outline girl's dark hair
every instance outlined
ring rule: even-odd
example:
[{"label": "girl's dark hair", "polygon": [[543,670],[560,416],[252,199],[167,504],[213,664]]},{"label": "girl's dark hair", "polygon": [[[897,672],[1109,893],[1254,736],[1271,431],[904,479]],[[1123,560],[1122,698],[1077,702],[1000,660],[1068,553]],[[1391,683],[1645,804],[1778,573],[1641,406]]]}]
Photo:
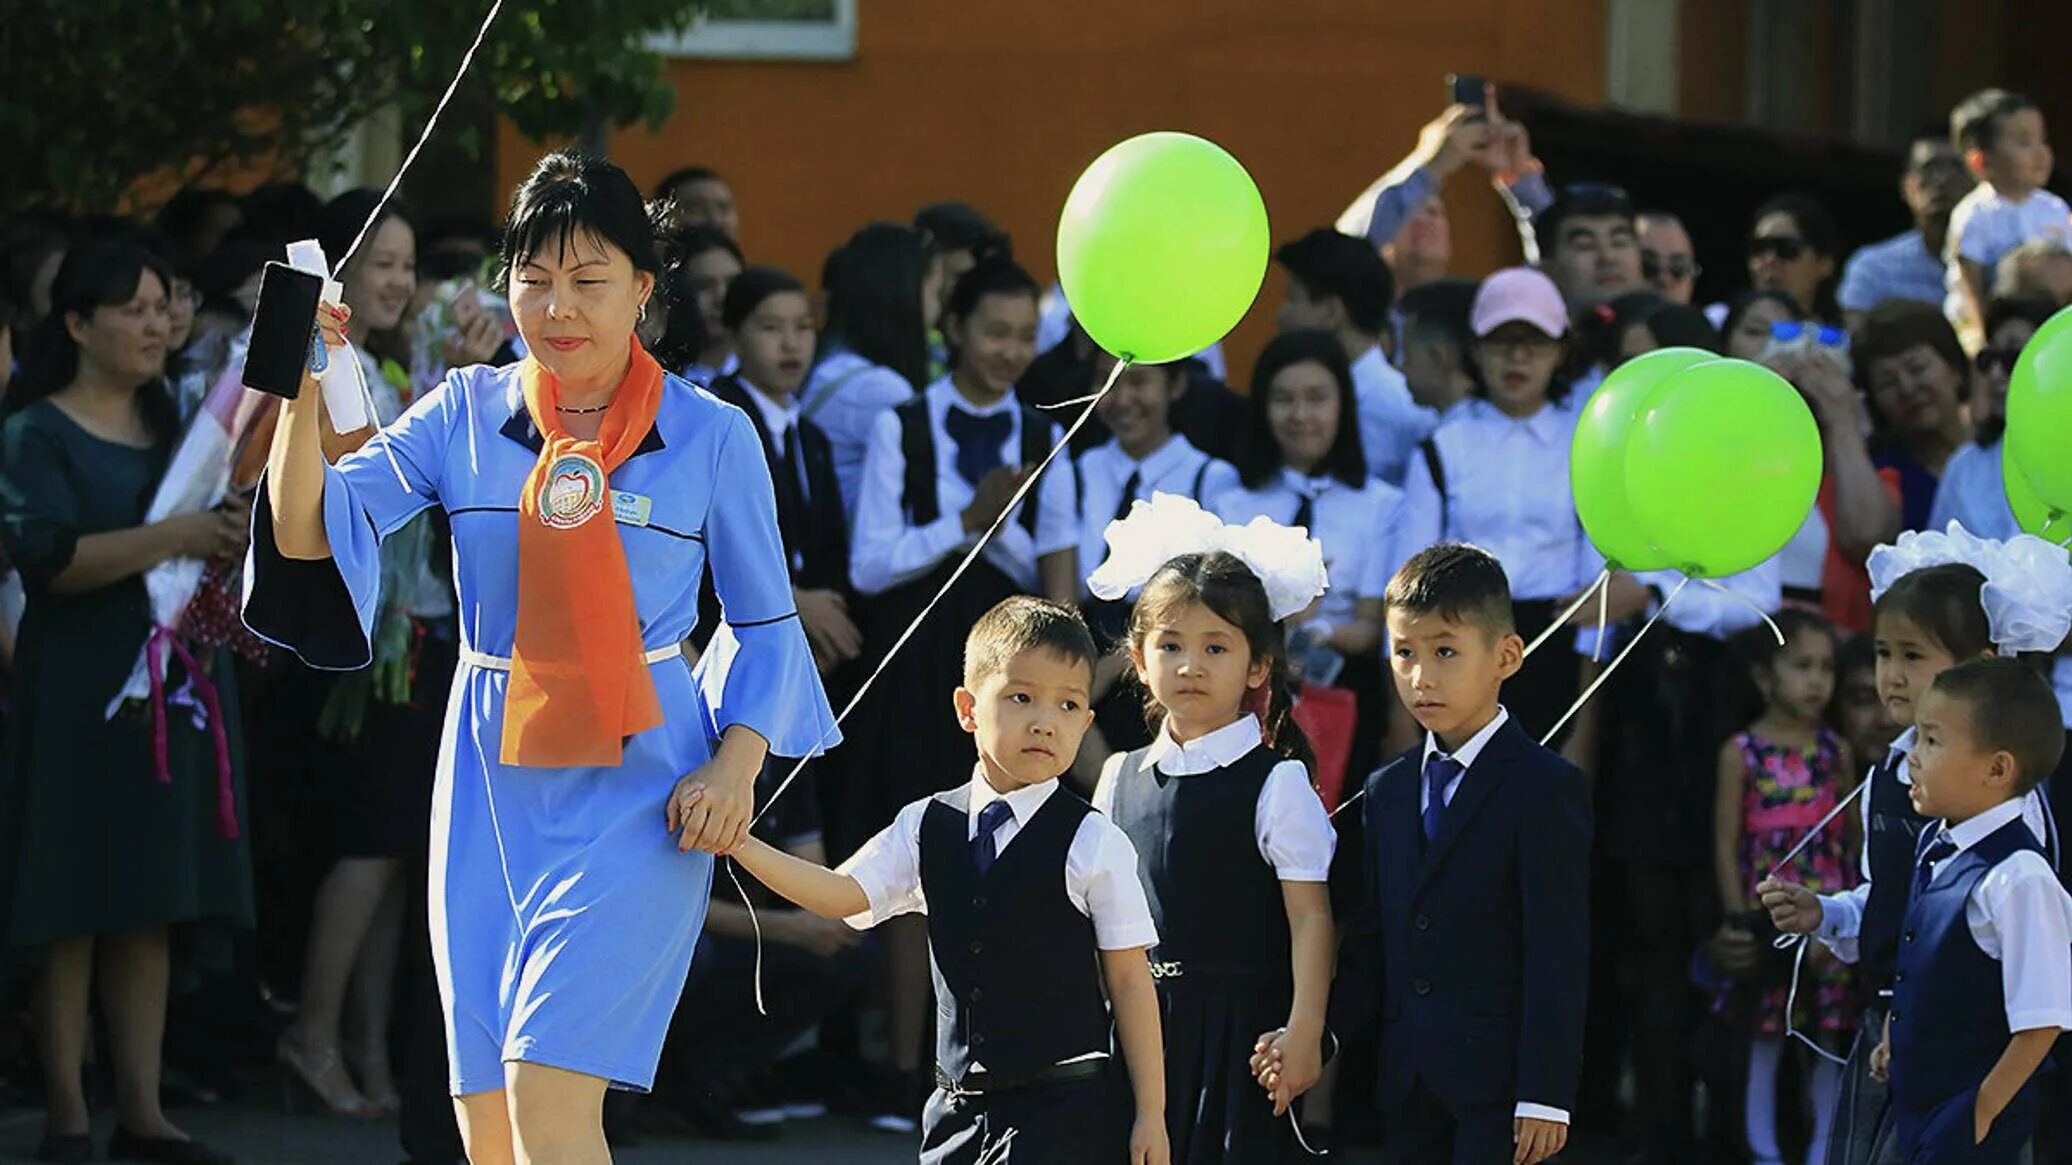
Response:
[{"label": "girl's dark hair", "polygon": [[1743,319],[1757,303],[1772,302],[1784,308],[1792,320],[1798,321],[1807,318],[1807,310],[1788,294],[1777,291],[1749,290],[1738,294],[1727,301],[1728,308],[1719,331],[1722,350],[1738,329]]},{"label": "girl's dark hair", "polygon": [[[374,234],[391,219],[398,219],[414,229],[411,212],[400,200],[391,200],[381,211],[381,217],[368,226],[367,219],[381,203],[381,192],[370,188],[360,188],[339,194],[324,205],[317,219],[317,238],[327,260],[338,270],[363,225],[367,225],[366,239],[361,242],[362,251],[371,244]],[[412,359],[407,328],[400,324],[396,328],[368,333],[359,343],[377,359],[392,360],[407,368]]]},{"label": "girl's dark hair", "polygon": [[695,302],[695,294],[688,272],[679,264],[671,264],[658,274],[655,288],[650,300],[651,309],[665,312],[664,332],[649,346],[650,354],[668,371],[682,375],[712,343],[702,315]]},{"label": "girl's dark hair", "polygon": [[1996,649],[1980,593],[1987,579],[1979,570],[1965,563],[1947,563],[1922,568],[1905,574],[1881,595],[1874,605],[1873,628],[1888,615],[1900,615],[1936,641],[1959,661],[1978,657]]},{"label": "girl's dark hair", "polygon": [[569,149],[546,154],[514,193],[501,247],[501,265],[496,282],[498,290],[507,290],[511,273],[545,248],[565,249],[575,234],[590,234],[627,253],[635,269],[653,274],[662,270],[655,234],[639,190],[620,167]]},{"label": "girl's dark hair", "polygon": [[666,263],[673,266],[687,265],[693,259],[715,250],[728,252],[738,263],[746,264],[744,255],[737,242],[719,229],[708,224],[699,224],[665,230],[659,225],[671,211],[667,208],[651,208],[650,218],[658,223],[658,245]]},{"label": "girl's dark hair", "polygon": [[805,286],[788,272],[773,267],[762,266],[747,268],[731,282],[724,297],[721,314],[723,326],[733,332],[771,296],[788,292],[805,293]]},{"label": "girl's dark hair", "polygon": [[1667,305],[1669,301],[1651,290],[1624,294],[1583,314],[1577,330],[1580,344],[1587,359],[1606,368],[1614,367],[1620,362],[1622,339],[1628,327],[1642,322],[1657,309]]},{"label": "girl's dark hair", "polygon": [[1739,674],[1729,686],[1729,691],[1735,693],[1739,724],[1751,723],[1765,712],[1767,704],[1756,676],[1772,671],[1786,646],[1809,634],[1827,637],[1840,652],[1839,634],[1833,624],[1819,613],[1802,608],[1786,607],[1775,613],[1771,619],[1786,641],[1782,645],[1768,627],[1760,624],[1737,633],[1731,637],[1728,644],[1731,655],[1740,665]]},{"label": "girl's dark hair", "polygon": [[[1314,781],[1317,763],[1312,746],[1292,715],[1293,694],[1284,629],[1272,616],[1264,585],[1244,562],[1227,552],[1183,554],[1160,567],[1145,584],[1132,611],[1128,631],[1130,645],[1140,654],[1159,616],[1180,606],[1196,602],[1243,632],[1253,660],[1271,660],[1263,708],[1246,707],[1260,715],[1265,743],[1283,757],[1303,763]],[[1146,692],[1146,722],[1159,726],[1166,711]]]},{"label": "girl's dark hair", "polygon": [[[162,261],[133,237],[92,239],[69,249],[51,287],[51,310],[25,348],[21,371],[8,390],[5,409],[10,414],[61,391],[78,376],[80,351],[66,326],[69,313],[89,317],[98,310],[129,304],[136,295],[140,280],[147,271],[157,277],[165,294],[171,294],[171,274]],[[156,376],[135,390],[136,409],[155,439],[164,443],[178,436],[177,410],[162,378]]]},{"label": "girl's dark hair", "polygon": [[1724,349],[1722,336],[1701,309],[1690,305],[1671,302],[1660,305],[1636,322],[1645,326],[1660,347],[1686,347],[1699,349],[1716,354],[1722,353]]},{"label": "girl's dark hair", "polygon": [[946,299],[942,311],[944,337],[948,364],[953,368],[959,363],[959,353],[950,336],[949,320],[966,320],[975,313],[985,297],[995,295],[1008,296],[1025,295],[1034,303],[1040,303],[1042,292],[1040,285],[1021,267],[1003,254],[996,253],[983,258],[960,278]]},{"label": "girl's dark hair", "polygon": [[1334,333],[1321,330],[1299,330],[1281,333],[1268,343],[1254,366],[1248,408],[1250,421],[1237,444],[1235,463],[1245,488],[1257,490],[1266,487],[1285,463],[1269,422],[1270,385],[1288,367],[1307,362],[1321,363],[1338,385],[1339,415],[1338,430],[1321,468],[1322,473],[1357,489],[1365,484],[1368,465],[1360,442],[1356,395],[1343,345]]},{"label": "girl's dark hair", "polygon": [[921,298],[923,285],[934,259],[921,232],[903,225],[879,221],[861,229],[827,258],[823,271],[826,319],[819,356],[823,357],[840,348],[899,373],[917,392],[927,386],[930,355]]}]

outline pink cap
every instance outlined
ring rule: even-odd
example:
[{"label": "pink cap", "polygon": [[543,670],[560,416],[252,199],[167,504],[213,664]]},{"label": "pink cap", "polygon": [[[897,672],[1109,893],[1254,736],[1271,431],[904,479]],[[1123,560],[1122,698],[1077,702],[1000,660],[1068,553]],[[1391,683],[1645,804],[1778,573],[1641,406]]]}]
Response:
[{"label": "pink cap", "polygon": [[1530,267],[1514,267],[1495,272],[1483,280],[1474,298],[1470,315],[1471,329],[1477,337],[1486,336],[1504,324],[1515,322],[1528,323],[1551,337],[1562,337],[1568,330],[1567,310],[1559,290],[1549,277]]}]

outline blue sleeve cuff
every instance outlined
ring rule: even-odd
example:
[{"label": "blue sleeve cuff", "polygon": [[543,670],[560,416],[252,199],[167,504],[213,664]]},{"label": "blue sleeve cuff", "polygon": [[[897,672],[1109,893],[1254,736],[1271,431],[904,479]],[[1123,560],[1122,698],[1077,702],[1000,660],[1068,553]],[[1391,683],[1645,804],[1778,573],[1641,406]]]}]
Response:
[{"label": "blue sleeve cuff", "polygon": [[788,758],[816,757],[840,743],[842,737],[818,677],[818,670],[796,612],[770,620],[720,624],[697,665],[696,674],[703,697],[708,732],[716,743],[728,728],[738,724],[758,733],[767,741],[771,755]]}]

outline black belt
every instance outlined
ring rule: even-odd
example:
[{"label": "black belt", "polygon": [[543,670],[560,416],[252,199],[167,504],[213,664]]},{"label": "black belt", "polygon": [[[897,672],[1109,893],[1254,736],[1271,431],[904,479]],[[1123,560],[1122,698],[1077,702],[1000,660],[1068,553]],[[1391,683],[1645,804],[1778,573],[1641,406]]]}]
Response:
[{"label": "black belt", "polygon": [[952,1093],[971,1094],[989,1094],[1092,1079],[1104,1074],[1110,1057],[1102,1056],[1096,1058],[1054,1065],[1026,1074],[1004,1074],[982,1071],[967,1073],[962,1082],[952,1080],[938,1065],[935,1070],[936,1086]]}]

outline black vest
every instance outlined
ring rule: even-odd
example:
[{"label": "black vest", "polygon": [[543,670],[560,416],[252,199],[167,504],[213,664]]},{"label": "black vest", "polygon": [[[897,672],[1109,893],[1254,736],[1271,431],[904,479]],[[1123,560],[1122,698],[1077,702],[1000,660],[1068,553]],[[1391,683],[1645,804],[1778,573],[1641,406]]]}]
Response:
[{"label": "black vest", "polygon": [[1255,829],[1258,801],[1270,772],[1283,759],[1263,743],[1230,765],[1197,775],[1171,776],[1145,764],[1146,750],[1129,753],[1115,779],[1111,818],[1129,837],[1139,854],[1141,879],[1160,940],[1151,957],[1161,976],[1245,975],[1292,983],[1287,915],[1277,872],[1260,854]]},{"label": "black vest", "polygon": [[1067,1059],[1109,1050],[1109,1025],[1093,922],[1072,903],[1065,888],[1066,857],[1089,804],[1063,788],[1055,789],[983,876],[975,869],[969,832],[969,785],[934,796],[927,805],[920,828],[920,872],[929,915],[929,937],[937,1012],[937,1065],[953,1081],[961,1081],[976,1061],[996,1083],[1029,1077]]},{"label": "black vest", "polygon": [[1891,984],[1920,834],[1930,820],[1914,811],[1905,785],[1899,783],[1897,754],[1889,753],[1871,775],[1868,829],[1865,837],[1871,885],[1859,928],[1859,967],[1870,990],[1882,990]]},{"label": "black vest", "polygon": [[1905,914],[1896,966],[1891,1023],[1892,1057],[1891,1088],[1894,1102],[1918,1113],[1980,1084],[2004,1052],[2010,1039],[2000,962],[1984,954],[1971,935],[1965,908],[1973,888],[1993,867],[2022,849],[2042,853],[2042,847],[2019,817],[1967,849],[1943,860],[1932,885],[1913,896]]},{"label": "black vest", "polygon": [[[934,429],[930,423],[926,395],[921,395],[896,406],[905,468],[902,503],[910,524],[919,528],[942,517],[937,489],[937,464]],[[1020,407],[1020,461],[1029,467],[1041,464],[1050,451],[1050,421],[1036,410],[1025,405]],[[1030,490],[1020,509],[1018,520],[1031,535],[1035,532],[1041,488]]]}]

